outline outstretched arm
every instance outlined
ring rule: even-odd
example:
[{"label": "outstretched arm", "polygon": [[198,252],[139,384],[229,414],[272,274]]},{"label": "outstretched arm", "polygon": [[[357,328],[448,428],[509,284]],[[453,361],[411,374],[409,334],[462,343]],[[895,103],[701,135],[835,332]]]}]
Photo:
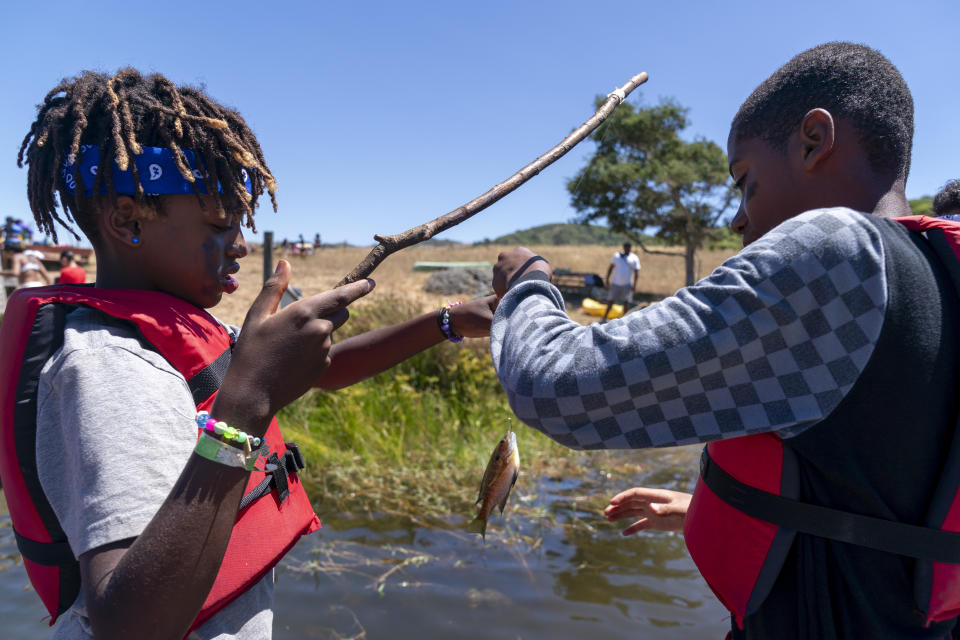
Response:
[{"label": "outstretched arm", "polygon": [[[330,390],[344,388],[382,372],[425,350],[442,342],[445,338],[438,325],[436,312],[431,312],[391,326],[366,332],[346,339],[333,345],[330,351],[330,366],[317,381],[315,386]],[[496,296],[489,296],[453,306],[450,312],[452,329],[455,334],[467,337],[485,337],[489,335],[489,328],[496,305]]]},{"label": "outstretched arm", "polygon": [[682,531],[685,517],[688,510],[692,495],[687,493],[663,489],[639,487],[629,489],[614,496],[604,511],[605,518],[612,523],[624,519],[641,518],[622,530],[622,535],[626,536],[645,530]]},{"label": "outstretched arm", "polygon": [[[712,272],[710,276],[664,300],[609,323],[583,326],[567,317],[561,293],[545,278],[524,276],[498,290],[496,283],[531,254],[523,248],[503,253],[494,269],[494,289],[502,293],[491,330],[491,359],[517,418],[567,447],[579,449],[669,447],[773,431],[785,437],[796,435],[827,416],[850,390],[870,358],[880,334],[887,301],[883,247],[879,233],[862,214],[844,209],[808,211],[778,226]],[[827,352],[832,363],[843,363],[843,373],[820,357]]]}]

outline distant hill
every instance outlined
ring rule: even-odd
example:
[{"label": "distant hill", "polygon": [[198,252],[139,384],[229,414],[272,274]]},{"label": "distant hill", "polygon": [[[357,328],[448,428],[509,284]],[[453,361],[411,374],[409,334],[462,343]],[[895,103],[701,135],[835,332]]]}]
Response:
[{"label": "distant hill", "polygon": [[[624,242],[629,240],[626,236],[612,232],[608,227],[596,225],[586,225],[574,223],[560,223],[543,225],[519,231],[493,239],[487,239],[473,244],[477,246],[494,244],[519,245],[547,245],[551,246],[566,245],[599,245],[620,246]],[[659,239],[649,238],[644,241],[653,244],[660,244]]]},{"label": "distant hill", "polygon": [[[547,246],[570,245],[586,245],[619,246],[624,242],[630,240],[626,236],[612,232],[608,227],[597,225],[587,225],[576,223],[558,223],[542,225],[519,231],[492,239],[486,239],[473,243],[474,246],[495,245]],[[742,245],[742,239],[726,226],[720,228],[717,239],[707,242],[706,248],[712,250],[738,250]],[[909,201],[913,213],[917,215],[932,215],[931,207],[933,196],[925,196]],[[648,246],[665,246],[664,240],[651,236],[643,235],[643,243]]]},{"label": "distant hill", "polygon": [[446,248],[462,246],[465,246],[465,243],[455,240],[449,240],[432,238],[428,240],[421,243],[421,245],[428,246],[432,246]]}]

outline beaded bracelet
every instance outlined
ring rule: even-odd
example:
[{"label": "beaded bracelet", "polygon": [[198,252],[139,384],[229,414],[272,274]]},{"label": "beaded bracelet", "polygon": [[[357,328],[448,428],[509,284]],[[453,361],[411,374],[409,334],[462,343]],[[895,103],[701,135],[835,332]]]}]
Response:
[{"label": "beaded bracelet", "polygon": [[242,431],[228,426],[226,423],[213,419],[208,412],[200,411],[195,418],[199,429],[204,430],[213,435],[221,436],[226,443],[231,444],[237,448],[241,448],[248,451],[252,448],[259,448],[261,442],[261,438],[251,436]]},{"label": "beaded bracelet", "polygon": [[462,341],[464,337],[452,332],[451,323],[450,312],[453,306],[461,304],[461,301],[457,301],[441,308],[438,312],[437,321],[440,329],[444,336],[450,341],[454,343],[458,343]]},{"label": "beaded bracelet", "polygon": [[212,418],[209,413],[200,410],[196,417],[196,423],[201,432],[195,451],[198,455],[230,466],[241,467],[252,471],[260,455],[260,449],[263,440],[236,429]]}]

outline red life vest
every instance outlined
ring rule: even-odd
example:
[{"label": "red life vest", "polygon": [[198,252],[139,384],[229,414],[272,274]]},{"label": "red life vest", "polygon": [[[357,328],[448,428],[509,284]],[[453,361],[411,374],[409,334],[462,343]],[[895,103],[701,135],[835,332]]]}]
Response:
[{"label": "red life vest", "polygon": [[[914,594],[918,610],[924,614],[927,623],[950,620],[960,615],[960,419],[923,527],[869,517],[796,501],[799,475],[794,455],[777,435],[769,433],[707,443],[704,450],[700,473],[684,526],[685,541],[690,554],[710,587],[742,628],[744,617],[756,611],[770,591],[780,571],[797,531],[916,558]],[[960,223],[922,216],[912,216],[896,219],[910,230],[925,233],[930,244],[947,269],[960,296]]]},{"label": "red life vest", "polygon": [[[230,339],[225,329],[203,310],[168,294],[135,290],[107,290],[84,286],[52,286],[15,291],[10,297],[0,328],[0,477],[27,575],[51,616],[51,625],[76,599],[80,586],[79,567],[38,481],[36,461],[36,392],[41,366],[62,345],[65,314],[77,306],[91,307],[108,315],[134,324],[144,339],[187,379],[198,409],[210,409],[230,357]],[[191,628],[191,632],[260,580],[300,538],[321,527],[295,471],[303,466],[295,445],[284,443],[276,421],[272,420],[265,435],[270,461],[278,466],[271,474],[252,471],[217,579]]]}]

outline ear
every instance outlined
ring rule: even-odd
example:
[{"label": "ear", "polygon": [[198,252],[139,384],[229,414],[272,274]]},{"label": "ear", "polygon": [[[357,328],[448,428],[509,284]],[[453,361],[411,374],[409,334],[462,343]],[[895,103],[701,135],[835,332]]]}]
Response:
[{"label": "ear", "polygon": [[806,113],[802,121],[799,132],[799,140],[802,166],[807,172],[820,166],[834,151],[836,147],[836,130],[834,118],[830,112],[822,108],[815,108]]},{"label": "ear", "polygon": [[132,197],[125,195],[118,195],[115,206],[107,201],[107,210],[104,215],[103,232],[108,236],[126,246],[133,248],[138,247],[142,241],[140,220],[142,216],[140,209],[136,202]]}]

